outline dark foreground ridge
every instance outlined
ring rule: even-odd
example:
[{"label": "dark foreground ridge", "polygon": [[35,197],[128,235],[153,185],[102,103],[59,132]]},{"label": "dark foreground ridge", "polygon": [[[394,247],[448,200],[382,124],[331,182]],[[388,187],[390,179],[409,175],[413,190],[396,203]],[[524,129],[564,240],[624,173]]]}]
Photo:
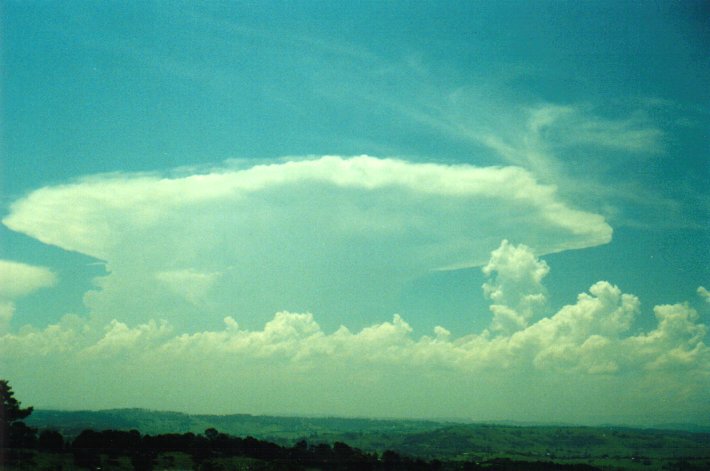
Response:
[{"label": "dark foreground ridge", "polygon": [[304,439],[289,447],[249,437],[243,438],[231,436],[209,428],[202,434],[186,433],[182,434],[142,435],[136,430],[127,431],[107,430],[101,431],[85,430],[69,443],[57,431],[42,431],[34,441],[30,434],[25,435],[26,443],[16,443],[5,451],[5,470],[19,469],[91,469],[142,470],[165,469],[231,470],[251,469],[259,470],[520,470],[593,470],[598,468],[582,464],[558,464],[551,462],[516,461],[508,459],[494,459],[481,462],[442,461],[408,457],[391,450],[368,453],[340,442],[309,445]]}]

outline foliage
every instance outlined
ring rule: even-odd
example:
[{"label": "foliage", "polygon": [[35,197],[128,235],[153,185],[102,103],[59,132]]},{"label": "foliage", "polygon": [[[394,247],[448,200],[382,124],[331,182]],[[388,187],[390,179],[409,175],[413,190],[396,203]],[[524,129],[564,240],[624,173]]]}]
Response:
[{"label": "foliage", "polygon": [[7,380],[2,379],[0,382],[0,448],[5,448],[12,447],[19,448],[30,447],[34,445],[35,435],[35,430],[27,426],[22,420],[29,416],[33,412],[33,407],[22,408],[20,402],[15,398],[12,388]]},{"label": "foliage", "polygon": [[[136,430],[127,431],[109,430],[100,431],[84,430],[64,449],[73,456],[71,469],[120,469],[149,470],[165,466],[174,466],[176,457],[186,455],[195,469],[237,469],[234,464],[248,460],[248,469],[329,470],[348,470],[395,471],[401,470],[526,469],[595,469],[549,463],[527,463],[533,467],[525,467],[523,462],[495,461],[481,463],[465,462],[446,462],[409,457],[389,449],[380,454],[365,452],[342,442],[309,444],[303,439],[289,448],[249,436],[242,438],[224,434],[211,427],[202,434],[185,433],[181,434],[142,435]],[[25,450],[11,450],[14,454],[6,469],[23,469],[36,466],[42,458],[42,454]],[[55,433],[44,434],[41,442],[60,443]]]},{"label": "foliage", "polygon": [[58,432],[54,430],[47,430],[42,431],[39,435],[37,445],[38,449],[46,451],[55,452],[59,452],[63,450],[64,446],[64,439],[62,435]]},{"label": "foliage", "polygon": [[33,412],[33,407],[21,408],[21,404],[14,396],[12,388],[7,380],[0,380],[0,398],[1,402],[0,411],[0,422],[10,424],[28,417]]}]

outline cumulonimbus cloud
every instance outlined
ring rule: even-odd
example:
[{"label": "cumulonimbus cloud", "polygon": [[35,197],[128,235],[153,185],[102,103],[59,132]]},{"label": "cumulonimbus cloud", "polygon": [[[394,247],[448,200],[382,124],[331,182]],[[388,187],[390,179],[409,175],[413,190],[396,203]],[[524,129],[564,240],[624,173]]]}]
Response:
[{"label": "cumulonimbus cloud", "polygon": [[[668,417],[691,417],[707,410],[706,393],[710,380],[706,327],[692,308],[683,304],[656,307],[657,327],[646,332],[633,331],[633,321],[641,311],[639,299],[602,280],[572,303],[543,318],[546,293],[543,281],[549,270],[540,254],[606,243],[612,231],[601,216],[569,207],[557,197],[553,187],[539,184],[528,172],[516,167],[479,168],[466,165],[423,164],[362,156],[294,160],[241,168],[227,167],[183,176],[123,175],[96,176],[61,186],[42,188],[15,202],[3,224],[45,242],[105,260],[108,272],[85,297],[89,317],[69,316],[45,328],[26,327],[0,336],[0,370],[20,379],[33,370],[37,402],[51,405],[50,384],[67,384],[66,397],[82,398],[100,384],[93,407],[124,405],[195,410],[194,397],[209,411],[271,411],[274,403],[294,413],[337,413],[363,415],[396,415],[502,417],[508,414],[534,419],[531,410],[550,420],[558,410],[566,419],[592,420],[579,415],[578,400],[584,401],[586,414],[614,417],[624,411],[655,413],[665,406]],[[491,323],[485,331],[456,337],[441,325],[428,335],[415,334],[404,313],[382,323],[381,312],[367,314],[369,305],[383,307],[405,280],[435,269],[481,266],[487,278],[483,291],[491,301]],[[196,327],[192,319],[217,319],[224,327]],[[624,400],[623,388],[634,390]],[[150,394],[140,385],[151,383]],[[79,398],[75,406],[88,407]]]},{"label": "cumulonimbus cloud", "polygon": [[[361,304],[367,299],[387,306],[404,282],[433,270],[482,265],[491,251],[504,236],[525,243],[539,254],[608,243],[612,231],[602,216],[572,208],[557,198],[554,187],[539,184],[527,171],[517,167],[481,167],[412,162],[363,156],[348,158],[328,156],[233,168],[227,167],[184,176],[169,176],[117,174],[91,177],[69,184],[42,188],[15,202],[2,222],[8,227],[44,242],[105,260],[109,275],[96,281],[99,288],[85,298],[93,312],[109,318],[134,315],[127,320],[139,322],[160,313],[174,318],[191,315],[224,317],[225,311],[272,313],[283,308],[355,315],[373,307]],[[181,297],[175,297],[175,285],[185,282],[193,286]]]}]

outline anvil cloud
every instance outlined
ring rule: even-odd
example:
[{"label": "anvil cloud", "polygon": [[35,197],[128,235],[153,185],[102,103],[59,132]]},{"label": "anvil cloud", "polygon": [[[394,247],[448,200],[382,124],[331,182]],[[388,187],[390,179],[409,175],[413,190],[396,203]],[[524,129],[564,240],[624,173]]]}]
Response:
[{"label": "anvil cloud", "polygon": [[178,323],[188,323],[186,316],[223,318],[225,312],[260,313],[260,320],[280,309],[315,310],[327,316],[366,316],[367,303],[385,303],[396,298],[403,283],[433,270],[480,266],[504,236],[529,245],[537,255],[609,242],[612,230],[602,216],[573,208],[556,198],[554,187],[538,184],[530,174],[519,167],[483,167],[421,163],[362,156],[350,158],[327,156],[234,168],[218,168],[197,174],[174,176],[120,174],[93,176],[72,183],[38,189],[13,204],[4,225],[49,244],[104,260],[108,274],[96,281],[100,287],[85,298],[95,315],[138,322],[155,317],[184,317]]}]

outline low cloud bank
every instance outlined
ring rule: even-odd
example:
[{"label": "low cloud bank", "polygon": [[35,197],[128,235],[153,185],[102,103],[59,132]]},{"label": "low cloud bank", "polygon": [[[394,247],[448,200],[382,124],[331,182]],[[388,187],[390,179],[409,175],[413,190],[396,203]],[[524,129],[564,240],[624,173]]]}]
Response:
[{"label": "low cloud bank", "polygon": [[[543,280],[550,268],[527,247],[503,242],[483,269],[489,279],[482,288],[491,300],[491,326],[482,332],[455,338],[441,325],[430,335],[417,336],[402,315],[354,332],[343,326],[332,332],[323,331],[311,313],[279,312],[259,330],[242,329],[235,318],[225,317],[223,329],[178,334],[168,321],[151,320],[134,326],[115,319],[107,324],[71,316],[43,330],[29,328],[0,338],[2,370],[21,377],[29,366],[48,373],[33,380],[48,385],[54,375],[50,369],[59,365],[70,390],[93,379],[104,388],[111,384],[111,400],[131,405],[190,410],[353,414],[365,415],[446,416],[486,419],[512,417],[527,419],[595,421],[612,420],[645,423],[672,418],[690,420],[708,416],[707,389],[710,384],[710,352],[704,342],[707,331],[697,312],[686,304],[655,306],[656,328],[646,332],[631,332],[632,321],[640,312],[640,300],[603,280],[593,285],[574,302],[548,317],[540,317],[534,308],[545,301]],[[86,406],[100,407],[107,400],[97,397]],[[35,392],[36,400],[51,401],[44,393]],[[121,385],[108,379],[121,377]]]}]

